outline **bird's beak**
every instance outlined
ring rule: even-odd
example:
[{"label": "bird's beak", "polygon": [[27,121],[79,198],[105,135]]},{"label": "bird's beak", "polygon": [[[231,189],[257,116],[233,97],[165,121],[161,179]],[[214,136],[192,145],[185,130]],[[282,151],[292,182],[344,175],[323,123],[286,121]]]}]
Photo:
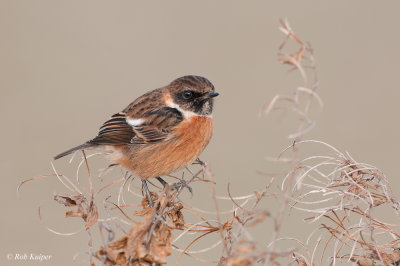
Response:
[{"label": "bird's beak", "polygon": [[197,101],[204,101],[215,97],[219,95],[219,93],[215,92],[211,92],[207,93],[201,97],[199,98],[194,99]]},{"label": "bird's beak", "polygon": [[206,94],[202,97],[205,99],[213,98],[219,95],[219,93],[215,92],[210,92]]}]

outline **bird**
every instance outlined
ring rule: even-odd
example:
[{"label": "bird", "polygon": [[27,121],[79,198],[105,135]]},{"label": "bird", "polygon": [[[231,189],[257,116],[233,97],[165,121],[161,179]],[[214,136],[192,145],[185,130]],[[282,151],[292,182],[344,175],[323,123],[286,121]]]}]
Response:
[{"label": "bird", "polygon": [[211,140],[213,132],[213,116],[214,98],[220,94],[215,91],[214,85],[205,77],[193,75],[187,75],[174,80],[166,86],[147,92],[129,104],[125,109],[115,114],[100,127],[97,136],[78,146],[72,148],[55,156],[54,161],[76,151],[92,148],[100,149],[108,158],[113,165],[119,165],[141,179],[150,207],[154,206],[147,184],[146,180],[150,178],[157,178],[165,187],[166,183],[161,177],[179,170],[194,162],[202,152]]}]

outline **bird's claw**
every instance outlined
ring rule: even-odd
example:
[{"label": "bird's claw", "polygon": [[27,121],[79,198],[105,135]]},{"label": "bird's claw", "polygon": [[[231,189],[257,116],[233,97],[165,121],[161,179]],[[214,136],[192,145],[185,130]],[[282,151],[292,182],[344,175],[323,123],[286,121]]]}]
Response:
[{"label": "bird's claw", "polygon": [[205,163],[199,158],[198,158],[192,163],[194,164],[198,164],[204,167],[205,165],[206,167],[206,163]]},{"label": "bird's claw", "polygon": [[[175,183],[171,184],[172,189],[179,191],[179,189],[184,188],[186,187],[189,191],[191,194],[192,197],[193,195],[193,191],[191,187],[187,184],[185,180],[181,179],[180,181]],[[157,177],[157,180],[165,187],[168,183],[160,177]]]},{"label": "bird's claw", "polygon": [[178,191],[179,191],[179,189],[183,188],[187,188],[191,194],[192,197],[193,195],[193,191],[191,187],[187,184],[185,180],[181,179],[180,181],[172,184],[172,188]]}]

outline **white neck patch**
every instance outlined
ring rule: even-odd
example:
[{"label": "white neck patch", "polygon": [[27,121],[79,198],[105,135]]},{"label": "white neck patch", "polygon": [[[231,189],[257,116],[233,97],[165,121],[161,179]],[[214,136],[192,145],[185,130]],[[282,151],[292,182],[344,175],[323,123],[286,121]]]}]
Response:
[{"label": "white neck patch", "polygon": [[210,117],[211,119],[212,115],[200,115],[191,111],[183,110],[179,105],[175,103],[170,99],[169,98],[166,102],[166,105],[169,107],[174,108],[181,112],[183,114],[184,118],[189,119],[194,116],[199,116]]}]

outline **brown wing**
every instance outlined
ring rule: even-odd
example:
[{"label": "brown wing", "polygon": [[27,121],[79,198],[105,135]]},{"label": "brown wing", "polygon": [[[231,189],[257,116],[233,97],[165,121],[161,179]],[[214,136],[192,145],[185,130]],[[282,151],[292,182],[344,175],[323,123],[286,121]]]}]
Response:
[{"label": "brown wing", "polygon": [[129,144],[130,142],[136,135],[132,127],[126,121],[126,114],[122,112],[115,114],[107,121],[102,125],[98,134],[94,139],[87,142],[91,144],[102,145],[120,145]]},{"label": "brown wing", "polygon": [[[97,136],[83,144],[68,150],[55,156],[54,159],[58,159],[67,155],[75,151],[98,145],[123,145],[146,144],[156,143],[162,141],[172,138],[174,129],[183,119],[182,113],[176,108],[155,106],[154,102],[151,104],[145,104],[148,99],[143,96],[131,104],[122,112],[115,114],[101,126],[100,130]],[[127,119],[135,120],[139,119],[144,121],[140,125],[134,126],[128,124]],[[159,90],[155,90],[156,94],[160,94]]]},{"label": "brown wing", "polygon": [[[116,145],[157,143],[158,142],[163,141],[172,137],[172,133],[175,126],[183,120],[182,114],[176,108],[164,107],[151,110],[147,112],[140,118],[132,118],[123,112],[113,115],[110,120],[105,122],[100,129],[98,136],[88,142],[88,143],[98,145]],[[127,119],[140,119],[144,122],[136,126],[129,125]]]},{"label": "brown wing", "polygon": [[132,144],[155,143],[169,139],[173,137],[173,133],[175,126],[179,124],[183,119],[181,112],[174,108],[166,107],[151,110],[145,113],[143,117],[143,123],[137,126],[132,127],[136,134],[131,141]]},{"label": "brown wing", "polygon": [[136,136],[131,140],[131,144],[140,144],[151,143],[155,143],[166,140],[170,135],[171,131],[167,130],[161,130],[144,125],[139,127],[134,127],[134,132],[135,130]]},{"label": "brown wing", "polygon": [[72,148],[55,156],[54,159],[56,160],[67,155],[72,153],[78,150],[83,150],[83,149],[99,145],[105,145],[109,144],[114,145],[120,145],[129,144],[130,142],[136,135],[131,126],[127,124],[126,119],[126,114],[122,112],[114,115],[107,121],[103,124],[98,135],[93,139],[81,145]]}]

